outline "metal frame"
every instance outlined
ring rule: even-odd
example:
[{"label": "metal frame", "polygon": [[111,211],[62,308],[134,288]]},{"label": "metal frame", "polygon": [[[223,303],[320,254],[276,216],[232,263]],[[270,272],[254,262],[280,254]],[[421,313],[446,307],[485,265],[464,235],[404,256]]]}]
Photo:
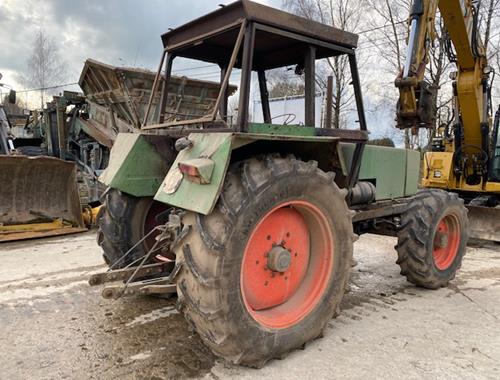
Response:
[{"label": "metal frame", "polygon": [[165,48],[162,52],[162,56],[161,57],[159,66],[154,80],[152,89],[150,97],[144,118],[143,125],[143,127],[146,126],[148,121],[152,104],[154,99],[154,95],[156,92],[159,81],[160,75],[161,77],[161,72],[167,51]]},{"label": "metal frame", "polygon": [[334,50],[340,52],[344,54],[354,54],[354,49],[343,46],[336,44],[309,37],[296,33],[284,30],[271,26],[258,23],[255,23],[256,29],[289,38],[306,43],[312,45],[326,48],[330,50]]},{"label": "metal frame", "polygon": [[267,82],[264,70],[258,70],[258,78],[259,86],[261,101],[262,110],[264,122],[269,124],[272,122],[270,109],[269,98],[269,93],[267,87]]},{"label": "metal frame", "polygon": [[252,68],[254,44],[255,42],[255,29],[253,21],[245,25],[242,24],[242,30],[244,27],[244,40],[242,62],[242,73],[240,81],[240,92],[238,114],[236,130],[240,132],[247,129],[246,128],[248,121],[249,95],[250,91]]},{"label": "metal frame", "polygon": [[[355,49],[327,42],[253,21],[241,19],[238,23],[234,23],[176,45],[170,46],[164,50],[158,71],[156,76],[142,129],[146,130],[200,124],[210,127],[209,132],[228,131],[227,123],[227,90],[230,76],[241,50],[241,65],[240,96],[236,126],[232,129],[236,132],[246,132],[248,128],[249,102],[251,79],[253,69],[255,37],[257,30],[281,36],[306,43],[308,47],[304,61],[305,75],[305,125],[313,127],[315,123],[315,64],[318,48],[325,48],[348,55],[353,87],[358,115],[359,132],[352,131],[318,128],[318,135],[336,135],[342,140],[356,143],[351,169],[346,184],[349,189],[355,186],[358,179],[362,156],[367,136],[367,128],[358,69],[355,53]],[[157,124],[147,125],[154,94],[157,88],[162,67],[166,57],[165,69],[166,75],[160,102],[160,110],[164,109],[166,104],[168,84],[171,75],[172,65],[177,51],[204,39],[223,33],[239,25],[239,30],[228,66],[221,66],[221,87],[217,100],[211,113],[202,118],[164,123],[164,112],[160,111]],[[256,67],[259,85],[263,116],[266,123],[271,123],[272,119],[269,104],[267,85],[264,69]],[[181,133],[196,132],[203,132],[203,130],[183,128]],[[217,128],[218,123],[226,128]],[[219,113],[221,120],[216,120]]]},{"label": "metal frame", "polygon": [[306,53],[304,65],[305,71],[304,73],[305,77],[305,125],[308,126],[314,127],[315,123],[315,101],[316,91],[315,72],[316,52],[316,48],[310,45],[309,45]]},{"label": "metal frame", "polygon": [[[227,91],[229,83],[229,79],[235,64],[243,41],[245,41],[244,51],[248,50],[246,39],[247,31],[247,23],[244,19],[241,24],[235,45],[227,68],[221,68],[221,77],[222,79],[220,91],[212,112],[204,117],[190,120],[186,120],[164,123],[164,111],[168,95],[167,91],[171,74],[172,67],[175,56],[175,52],[165,50],[157,74],[146,113],[142,129],[148,130],[182,125],[186,125],[201,124],[215,121],[217,114],[221,109],[221,105],[227,111]],[[158,79],[161,74],[161,69],[165,54],[167,54],[166,75],[162,92],[160,104],[160,110],[158,124],[148,125],[147,124],[154,95],[156,91]],[[224,115],[221,115],[221,119],[224,120]],[[251,48],[253,52],[253,43]]]}]

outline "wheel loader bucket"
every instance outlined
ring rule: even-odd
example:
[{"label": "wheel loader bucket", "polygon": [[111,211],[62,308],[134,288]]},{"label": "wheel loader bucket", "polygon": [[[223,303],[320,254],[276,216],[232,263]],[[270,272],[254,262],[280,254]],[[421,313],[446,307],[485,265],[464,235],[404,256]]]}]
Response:
[{"label": "wheel loader bucket", "polygon": [[76,177],[76,168],[74,163],[50,157],[0,156],[0,242],[59,235],[85,231],[79,198]]},{"label": "wheel loader bucket", "polygon": [[499,242],[500,242],[500,208],[476,206],[467,206],[469,213],[468,212],[470,231],[470,238]]}]

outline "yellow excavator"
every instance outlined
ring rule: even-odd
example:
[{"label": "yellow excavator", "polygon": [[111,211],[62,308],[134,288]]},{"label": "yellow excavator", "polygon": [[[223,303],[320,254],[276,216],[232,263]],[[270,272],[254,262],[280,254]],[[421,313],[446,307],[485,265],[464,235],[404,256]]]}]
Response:
[{"label": "yellow excavator", "polygon": [[480,34],[480,2],[469,0],[414,0],[410,14],[407,58],[402,71],[395,82],[400,94],[397,109],[397,127],[403,129],[410,129],[415,136],[420,128],[433,128],[436,122],[435,98],[437,90],[425,80],[425,69],[429,60],[430,48],[436,35],[435,20],[438,8],[446,30],[445,49],[449,60],[455,63],[456,69],[451,75],[453,91],[453,119],[451,125],[439,126],[430,146],[431,150],[424,154],[421,187],[443,189],[457,193],[464,199],[468,207],[471,228],[470,235],[475,238],[500,241],[500,186],[500,140],[499,135],[500,107],[493,121],[493,109],[491,93],[494,71],[488,64],[486,50]]}]

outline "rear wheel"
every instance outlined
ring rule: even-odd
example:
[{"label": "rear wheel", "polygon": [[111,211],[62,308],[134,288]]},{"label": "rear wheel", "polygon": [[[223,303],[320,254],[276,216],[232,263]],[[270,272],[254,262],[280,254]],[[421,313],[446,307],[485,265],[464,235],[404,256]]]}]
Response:
[{"label": "rear wheel", "polygon": [[234,164],[227,174],[224,188],[214,211],[208,216],[190,213],[183,218],[183,224],[191,226],[191,231],[177,251],[177,259],[184,264],[176,280],[179,302],[187,319],[214,353],[236,363],[259,367],[271,358],[282,357],[292,350],[319,336],[340,303],[348,276],[352,254],[352,223],[345,200],[345,191],[339,189],[333,180],[333,175],[319,170],[314,162],[306,163],[295,159],[276,156],[265,156]]},{"label": "rear wheel", "polygon": [[455,194],[439,190],[423,190],[418,193],[410,203],[407,211],[402,217],[402,228],[398,236],[398,244],[396,248],[398,255],[398,263],[401,268],[401,274],[414,284],[426,288],[435,289],[446,286],[454,277],[461,265],[466,248],[468,237],[468,224],[467,211],[462,200]]},{"label": "rear wheel", "polygon": [[[170,207],[162,203],[154,201],[152,197],[144,197],[140,198],[132,196],[115,189],[110,189],[106,195],[102,206],[97,217],[98,231],[98,244],[102,247],[104,259],[108,265],[112,265],[119,260],[130,249],[156,226],[166,221],[167,217],[165,214]],[[123,260],[119,264],[114,266],[114,268],[122,268],[147,253],[152,246],[158,233],[154,232],[141,243]]]}]

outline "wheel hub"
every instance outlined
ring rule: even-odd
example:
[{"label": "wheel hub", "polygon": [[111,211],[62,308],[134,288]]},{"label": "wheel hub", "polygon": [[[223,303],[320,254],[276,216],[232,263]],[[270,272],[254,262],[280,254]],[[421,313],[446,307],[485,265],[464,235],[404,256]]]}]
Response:
[{"label": "wheel hub", "polygon": [[433,257],[436,267],[440,270],[446,270],[453,264],[458,252],[460,241],[460,228],[458,220],[456,216],[450,214],[443,217],[438,224],[433,243]]},{"label": "wheel hub", "polygon": [[448,246],[448,242],[449,238],[448,239],[448,234],[444,232],[438,231],[436,234],[434,242],[434,246],[437,248],[445,248]]},{"label": "wheel hub", "polygon": [[303,279],[308,266],[310,251],[310,235],[306,224],[300,213],[292,208],[284,207],[273,212],[262,221],[247,245],[247,253],[244,265],[244,289],[248,302],[254,310],[261,310],[270,308],[281,304],[290,298],[296,291]]},{"label": "wheel hub", "polygon": [[284,273],[289,269],[291,262],[291,255],[289,251],[280,245],[272,248],[268,254],[267,265],[272,271]]}]

